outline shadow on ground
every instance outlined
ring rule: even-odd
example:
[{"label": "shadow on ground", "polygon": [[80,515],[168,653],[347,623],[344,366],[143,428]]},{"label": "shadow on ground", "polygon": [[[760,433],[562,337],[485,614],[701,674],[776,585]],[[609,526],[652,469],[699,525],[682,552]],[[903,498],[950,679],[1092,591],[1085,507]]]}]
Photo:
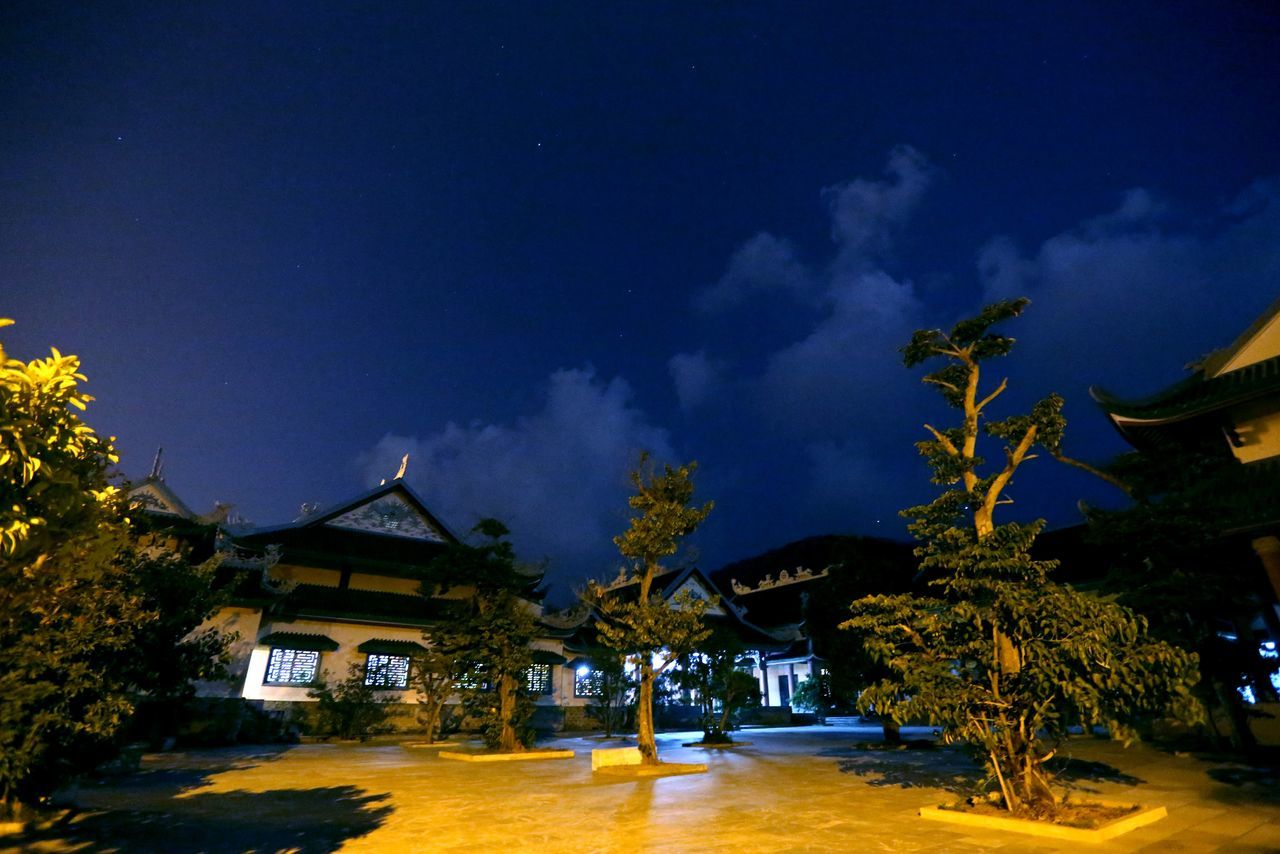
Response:
[{"label": "shadow on ground", "polygon": [[223,751],[200,752],[197,765],[183,753],[159,754],[149,757],[142,769],[126,774],[107,774],[85,782],[82,787],[87,791],[102,787],[108,787],[114,790],[151,791],[171,790],[174,795],[186,793],[208,786],[212,777],[226,772],[247,770],[280,758],[292,747],[288,745],[273,745],[250,748],[234,748]]},{"label": "shadow on ground", "polygon": [[[863,750],[853,749],[825,754],[844,756],[839,763],[840,771],[866,778],[868,784],[875,787],[894,786],[902,788],[933,788],[964,796],[972,794],[981,788],[987,777],[986,771],[961,749],[952,747],[929,750]],[[1088,790],[1087,783],[1105,781],[1134,786],[1146,782],[1105,763],[1060,757],[1047,763],[1057,783],[1068,788]]]},{"label": "shadow on ground", "polygon": [[384,803],[390,794],[370,794],[350,785],[300,790],[286,789],[263,791],[204,792],[168,799],[160,808],[80,813],[61,826],[28,836],[23,841],[28,845],[57,841],[97,851],[145,851],[172,850],[210,852],[283,851],[334,852],[347,841],[366,835],[381,826],[394,808]]},{"label": "shadow on ground", "polygon": [[1148,781],[1132,775],[1104,762],[1091,761],[1059,756],[1046,763],[1048,769],[1054,776],[1056,781],[1070,788],[1085,788],[1082,784],[1092,782],[1108,782],[1131,786],[1141,785]]},{"label": "shadow on ground", "polygon": [[[1219,764],[1206,770],[1207,777],[1222,785],[1215,788],[1211,795],[1215,800],[1225,803],[1255,803],[1269,805],[1280,805],[1280,765],[1269,761],[1242,761],[1238,759]],[[1222,761],[1207,757],[1197,757],[1206,762]]]},{"label": "shadow on ground", "polygon": [[843,755],[838,764],[839,771],[865,778],[868,785],[875,787],[925,788],[941,789],[959,795],[970,795],[983,783],[986,773],[959,749],[940,748],[933,750],[862,750],[851,748],[843,751],[824,751],[822,755]]}]

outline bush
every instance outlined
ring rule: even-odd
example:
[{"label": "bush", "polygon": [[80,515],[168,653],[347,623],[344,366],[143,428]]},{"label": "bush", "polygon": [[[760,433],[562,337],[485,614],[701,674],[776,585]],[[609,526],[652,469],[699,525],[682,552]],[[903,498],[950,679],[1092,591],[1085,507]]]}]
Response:
[{"label": "bush", "polygon": [[323,680],[307,694],[318,701],[316,719],[320,734],[345,739],[357,739],[364,740],[382,730],[388,715],[386,705],[392,701],[386,694],[366,684],[364,670],[357,662],[349,666],[348,677],[331,687]]}]

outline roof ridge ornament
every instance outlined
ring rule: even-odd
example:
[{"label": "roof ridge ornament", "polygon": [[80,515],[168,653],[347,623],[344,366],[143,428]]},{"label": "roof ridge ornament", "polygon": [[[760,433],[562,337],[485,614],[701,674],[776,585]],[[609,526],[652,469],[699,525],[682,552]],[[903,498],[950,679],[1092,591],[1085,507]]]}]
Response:
[{"label": "roof ridge ornament", "polygon": [[736,578],[731,579],[731,586],[735,595],[743,595],[799,582],[818,579],[829,575],[829,565],[817,574],[805,567],[796,566],[794,572],[784,569],[780,571],[778,579],[774,579],[772,573],[766,573],[754,588],[740,583]]},{"label": "roof ridge ornament", "polygon": [[159,446],[155,455],[151,471],[147,479],[155,481],[162,481],[163,463],[163,446]]},{"label": "roof ridge ornament", "polygon": [[[410,455],[408,452],[402,457],[398,471],[392,480],[401,480],[405,475]],[[379,486],[385,486],[388,481],[384,478],[380,480]]]}]

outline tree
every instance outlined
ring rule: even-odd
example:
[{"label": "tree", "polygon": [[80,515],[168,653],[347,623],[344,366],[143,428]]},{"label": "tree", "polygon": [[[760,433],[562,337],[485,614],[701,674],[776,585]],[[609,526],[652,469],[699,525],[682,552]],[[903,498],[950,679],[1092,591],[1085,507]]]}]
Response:
[{"label": "tree", "polygon": [[325,679],[308,692],[308,696],[318,701],[317,708],[318,726],[325,735],[333,735],[343,739],[358,739],[364,742],[387,718],[386,705],[393,700],[389,695],[368,683],[364,667],[354,662],[349,665],[347,677],[330,686]]},{"label": "tree", "polygon": [[715,630],[691,652],[681,657],[675,680],[681,689],[695,692],[702,712],[703,743],[730,743],[734,715],[741,709],[760,702],[759,683],[753,675],[742,670],[750,660],[737,637],[728,630]]},{"label": "tree", "polygon": [[820,721],[824,718],[826,710],[831,702],[831,691],[829,678],[819,674],[811,674],[801,681],[791,696],[790,703],[792,707],[801,711],[816,713]]},{"label": "tree", "polygon": [[532,663],[530,644],[536,635],[535,616],[528,596],[542,575],[523,572],[516,564],[513,550],[506,538],[509,529],[495,519],[483,519],[471,532],[482,540],[479,545],[455,544],[429,564],[423,577],[422,594],[432,597],[459,583],[472,587],[472,593],[458,602],[446,623],[431,636],[443,655],[465,664],[466,673],[460,684],[463,704],[470,715],[480,720],[486,744],[505,752],[522,751],[532,741],[533,731],[526,725],[534,708],[527,691],[527,672]]},{"label": "tree", "polygon": [[[126,680],[137,687],[140,718],[148,718],[156,728],[151,736],[174,734],[195,693],[194,680],[217,680],[225,677],[229,646],[237,636],[212,628],[192,630],[214,614],[227,599],[227,591],[218,588],[215,577],[222,557],[215,555],[195,563],[190,546],[165,533],[155,520],[140,512],[133,512],[129,521],[137,550],[126,580],[146,611],[156,614],[154,619],[136,627],[133,643],[134,654],[121,663],[127,669]],[[214,533],[209,530],[208,537],[211,544]]]},{"label": "tree", "polygon": [[592,647],[588,653],[598,692],[592,703],[588,705],[588,713],[602,726],[604,737],[610,737],[627,726],[635,685],[634,681],[626,668],[626,656],[606,647]]},{"label": "tree", "polygon": [[[894,544],[869,539],[845,537],[830,556],[835,562],[828,567],[828,577],[812,583],[813,592],[803,595],[803,613],[807,632],[813,643],[814,652],[828,663],[829,675],[809,689],[823,688],[825,702],[846,709],[852,707],[862,687],[890,676],[882,664],[866,652],[863,635],[841,628],[848,616],[848,603],[869,595],[910,593],[916,569],[915,562]],[[898,723],[888,716],[879,715],[884,741],[892,745],[901,741]],[[803,709],[797,696],[807,683],[802,682],[790,700],[793,707]],[[825,707],[811,710],[821,713]]]},{"label": "tree", "polygon": [[629,475],[636,492],[628,501],[634,512],[627,530],[613,539],[623,557],[631,561],[627,576],[635,586],[635,598],[625,600],[607,593],[598,583],[591,586],[603,618],[598,627],[603,643],[628,655],[640,674],[637,704],[637,740],[643,764],[658,764],[653,713],[655,681],[683,654],[690,651],[710,633],[701,624],[708,603],[681,592],[669,602],[653,594],[653,582],[664,570],[661,561],[677,553],[682,540],[696,530],[714,508],[711,501],[699,507],[688,506],[693,494],[692,476],[696,462],[676,468],[666,464],[660,474],[649,465],[646,453]]},{"label": "tree", "polygon": [[[1005,489],[1036,447],[1057,452],[1065,424],[1058,395],[1043,398],[1028,413],[990,421],[985,411],[1007,389],[1004,380],[988,393],[980,388],[981,368],[988,360],[1009,354],[1014,341],[990,328],[1023,312],[1026,299],[993,304],[948,332],[918,330],[903,351],[907,367],[941,359],[943,365],[924,377],[960,415],[960,425],[943,429],[924,425],[931,438],[916,444],[944,491],[931,503],[903,511],[916,519],[909,528],[921,543],[916,552],[933,596],[870,596],[854,603],[849,628],[864,633],[868,650],[887,667],[889,675],[863,692],[858,703],[902,722],[916,718],[944,726],[944,740],[964,742],[982,756],[1008,810],[1036,814],[1053,810],[1052,776],[1046,766],[1070,724],[1106,725],[1114,738],[1133,738],[1136,721],[1171,712],[1189,720],[1199,714],[1193,695],[1195,656],[1147,636],[1145,621],[1127,609],[1049,580],[1054,563],[1033,560],[1028,552],[1043,522],[996,524],[996,509],[1010,502]],[[1003,461],[987,474],[977,446],[984,435],[1001,443]]]},{"label": "tree", "polygon": [[413,656],[411,664],[411,683],[418,693],[418,722],[424,727],[426,743],[432,744],[441,730],[444,719],[445,704],[454,691],[454,685],[459,677],[457,660],[434,643],[427,651]]},{"label": "tree", "polygon": [[[1157,446],[1119,456],[1105,469],[1125,490],[1132,502],[1122,510],[1087,509],[1090,539],[1102,548],[1112,565],[1105,588],[1124,604],[1147,617],[1154,637],[1186,647],[1198,653],[1200,674],[1197,692],[1208,709],[1219,706],[1226,712],[1233,747],[1244,751],[1257,746],[1239,690],[1247,686],[1260,698],[1274,698],[1268,665],[1260,656],[1249,627],[1267,593],[1260,590],[1253,554],[1232,555],[1221,535],[1224,521],[1233,518],[1239,494],[1249,494],[1240,480],[1242,466],[1215,447]],[[1238,640],[1223,638],[1224,628],[1230,628]],[[1208,722],[1217,731],[1212,712]]]},{"label": "tree", "polygon": [[[182,640],[204,616],[202,606],[178,608],[176,621],[159,610],[169,598],[157,577],[165,572],[186,573],[187,561],[172,563],[154,541],[136,535],[120,491],[108,483],[108,467],[118,461],[111,440],[99,436],[72,411],[85,409],[91,398],[80,390],[79,359],[53,351],[50,358],[24,362],[8,358],[0,347],[0,796],[11,815],[38,804],[61,784],[111,755],[111,741],[133,710],[138,692],[173,695],[203,652],[218,653],[217,645],[198,640],[183,648]],[[167,645],[169,657],[151,661],[146,657]],[[186,583],[186,575],[171,580],[180,587]],[[209,661],[197,661],[195,671],[210,665]]]}]

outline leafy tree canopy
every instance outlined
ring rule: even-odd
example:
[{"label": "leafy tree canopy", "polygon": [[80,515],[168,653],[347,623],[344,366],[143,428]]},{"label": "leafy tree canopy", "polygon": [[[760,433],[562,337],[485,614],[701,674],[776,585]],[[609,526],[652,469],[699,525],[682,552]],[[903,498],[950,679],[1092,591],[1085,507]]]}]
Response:
[{"label": "leafy tree canopy", "polygon": [[[902,352],[908,367],[936,361],[942,365],[924,377],[959,414],[959,425],[942,429],[924,425],[931,438],[916,444],[943,490],[933,502],[906,510],[932,596],[882,595],[859,599],[845,627],[861,635],[867,652],[885,667],[886,676],[861,694],[858,704],[902,723],[915,719],[945,726],[944,739],[966,743],[982,756],[1007,808],[1018,811],[1052,810],[1051,776],[1045,765],[1071,724],[1106,725],[1115,737],[1132,737],[1138,720],[1171,713],[1193,720],[1200,712],[1189,690],[1194,681],[1195,657],[1146,635],[1146,622],[1125,608],[1050,581],[1053,562],[1033,560],[1028,552],[1043,522],[995,524],[995,515],[1016,473],[1038,447],[1057,453],[1065,426],[1061,398],[1050,394],[1025,413],[991,421],[986,410],[1007,388],[1003,379],[989,392],[980,387],[982,365],[1011,351],[1014,341],[991,327],[1021,314],[1027,300],[996,303],[945,333],[935,329],[917,332]],[[996,440],[999,461],[989,469],[978,449],[981,438]]]}]

